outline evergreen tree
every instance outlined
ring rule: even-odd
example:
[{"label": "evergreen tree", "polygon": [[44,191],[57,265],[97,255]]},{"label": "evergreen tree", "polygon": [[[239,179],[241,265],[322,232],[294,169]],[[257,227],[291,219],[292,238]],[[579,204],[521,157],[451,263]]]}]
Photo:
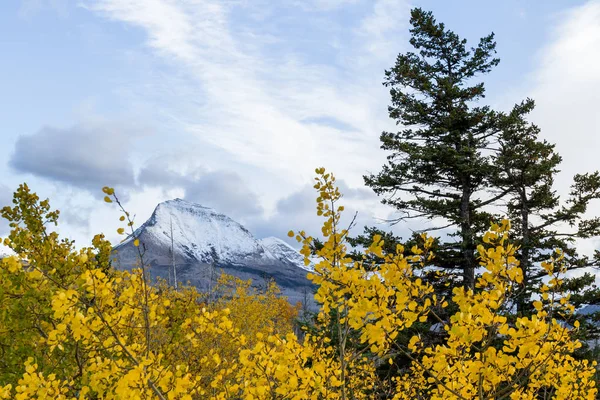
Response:
[{"label": "evergreen tree", "polygon": [[436,21],[432,14],[417,8],[411,11],[411,44],[416,51],[398,55],[394,68],[386,71],[384,85],[390,88],[392,104],[389,108],[389,116],[404,127],[397,133],[385,132],[381,135],[382,148],[392,153],[380,173],[366,176],[364,181],[378,194],[386,195],[383,202],[393,206],[403,213],[399,219],[424,218],[443,222],[442,226],[430,230],[451,227],[457,228],[457,243],[449,241],[440,245],[437,257],[441,267],[461,268],[463,277],[463,286],[474,288],[476,260],[476,237],[488,228],[491,216],[485,209],[504,196],[506,192],[491,194],[487,188],[498,173],[488,147],[498,139],[500,114],[485,106],[476,105],[484,96],[484,83],[473,82],[476,78],[491,71],[500,61],[494,57],[496,44],[493,33],[481,39],[475,48],[467,49],[465,40]]},{"label": "evergreen tree", "polygon": [[[512,222],[515,242],[519,247],[517,254],[523,273],[523,288],[517,303],[518,312],[522,314],[532,310],[530,302],[531,294],[547,274],[540,267],[540,263],[547,260],[554,250],[559,249],[564,253],[567,270],[573,270],[597,264],[585,256],[579,255],[574,246],[575,239],[584,239],[600,235],[600,218],[585,219],[584,216],[591,201],[600,198],[600,174],[596,172],[590,174],[576,175],[567,202],[561,203],[559,196],[553,188],[554,176],[559,172],[558,167],[562,159],[555,151],[555,145],[539,139],[540,127],[526,121],[525,116],[534,109],[534,101],[529,99],[515,106],[511,113],[505,116],[502,126],[499,151],[496,161],[501,171],[494,185],[510,192],[506,210],[509,218]],[[572,301],[575,306],[587,303],[594,303],[600,301],[600,291],[593,286],[594,277],[589,273],[582,276],[568,278],[566,284],[568,289],[573,293]]]},{"label": "evergreen tree", "polygon": [[[532,314],[532,294],[537,292],[547,273],[540,266],[558,247],[564,252],[567,269],[572,270],[598,264],[599,254],[592,260],[577,254],[574,239],[600,235],[600,219],[584,219],[589,203],[600,196],[600,174],[576,175],[569,198],[563,203],[552,187],[561,160],[553,145],[539,138],[540,129],[526,120],[535,103],[529,99],[517,105],[507,114],[479,105],[484,95],[484,85],[475,80],[498,65],[493,34],[482,38],[477,47],[466,51],[466,41],[436,22],[431,13],[416,9],[411,14],[411,44],[417,51],[399,55],[394,67],[386,72],[385,85],[390,88],[391,100],[389,115],[403,128],[397,133],[384,132],[381,136],[382,149],[390,152],[387,163],[379,173],[366,176],[365,181],[376,193],[384,196],[383,202],[392,206],[402,213],[396,222],[413,218],[426,218],[439,223],[441,228],[454,228],[455,242],[438,240],[433,247],[435,266],[462,270],[462,285],[474,288],[477,239],[489,226],[490,221],[505,215],[513,222],[512,238],[519,247],[516,253],[524,273],[524,280],[515,301],[519,315]],[[565,279],[564,287],[576,307],[583,304],[600,304],[600,292],[591,273]],[[385,239],[385,253],[394,253],[397,244],[403,244],[406,255],[419,238],[418,232],[406,241],[378,228],[365,228],[364,234],[348,241],[357,248],[368,246],[376,234]],[[452,289],[457,283],[451,274],[437,275],[427,268],[421,276],[434,287],[438,297],[451,298]],[[435,321],[430,320],[413,328],[425,342],[435,346],[447,333],[436,328]],[[580,338],[585,341],[598,336],[598,328],[581,319]],[[451,302],[447,310],[440,311],[439,316],[446,322],[457,306]],[[370,261],[377,265],[382,261],[372,254]],[[400,357],[395,360],[399,366],[406,361]],[[408,339],[401,336],[396,339],[401,343]],[[356,251],[353,258],[365,257]]]}]

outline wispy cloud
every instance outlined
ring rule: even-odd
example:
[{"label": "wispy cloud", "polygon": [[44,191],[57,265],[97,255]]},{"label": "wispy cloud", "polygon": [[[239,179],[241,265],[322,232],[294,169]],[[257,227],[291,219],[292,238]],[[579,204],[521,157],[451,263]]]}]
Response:
[{"label": "wispy cloud", "polygon": [[[349,43],[359,44],[353,48],[330,49],[349,63],[341,68],[309,60],[301,54],[290,51],[271,53],[268,48],[274,34],[264,35],[259,24],[250,36],[235,29],[234,13],[238,7],[249,7],[247,3],[208,0],[189,2],[149,0],[101,0],[89,4],[89,8],[108,17],[140,28],[146,33],[148,45],[156,55],[187,74],[194,85],[199,85],[202,107],[189,114],[181,115],[174,109],[169,111],[181,122],[179,127],[196,136],[203,142],[227,151],[232,158],[299,181],[308,177],[315,166],[325,163],[336,166],[342,174],[348,173],[352,182],[357,185],[366,167],[377,165],[382,157],[378,154],[376,138],[380,130],[386,99],[379,84],[379,80],[365,79],[365,70],[357,76],[355,63],[370,57],[377,42],[388,32],[394,31],[399,27],[388,22],[391,4],[403,6],[403,1],[382,0],[375,2],[366,19],[355,26],[348,27]],[[324,118],[342,121],[350,130],[317,122]],[[369,76],[381,76],[386,66],[377,65]],[[176,105],[191,99],[174,97]],[[406,19],[401,15],[394,13],[395,20]],[[402,37],[391,35],[398,43]],[[378,107],[382,112],[372,113]]]},{"label": "wispy cloud", "polygon": [[[62,125],[53,122],[50,128],[31,129],[18,140],[12,163],[19,171],[36,175],[40,182],[52,182],[46,188],[57,193],[59,185],[92,191],[110,182],[112,176],[131,191],[129,208],[147,216],[158,202],[170,196],[183,196],[197,183],[197,201],[216,204],[235,190],[216,180],[237,182],[239,192],[258,205],[247,209],[235,203],[226,203],[240,217],[247,216],[255,228],[265,233],[307,222],[313,206],[310,184],[315,166],[324,166],[334,171],[350,191],[362,186],[362,174],[379,170],[387,155],[379,149],[379,132],[396,128],[387,115],[389,96],[381,84],[384,69],[391,68],[398,53],[408,49],[409,0],[77,0],[21,0],[21,13],[26,17],[49,9],[92,18],[99,32],[115,32],[114,44],[105,46],[116,59],[121,52],[134,76],[118,73],[119,83],[107,82],[103,100],[115,108],[126,105],[120,120],[90,122],[86,114]],[[600,1],[594,0],[556,16],[548,24],[553,35],[539,54],[538,66],[510,102],[531,95],[539,105],[532,120],[541,126],[545,137],[556,143],[565,160],[559,184],[564,189],[573,173],[594,170],[600,143],[599,97],[600,79],[596,71],[600,56]],[[344,198],[365,216],[386,218],[389,209],[377,205],[377,198]],[[153,137],[128,142],[140,121],[152,126]],[[161,158],[170,164],[154,169],[156,182],[150,185],[142,170]],[[91,229],[104,229],[108,213],[91,214]],[[306,210],[293,213],[285,207],[310,199]],[[103,40],[101,35],[89,35],[88,48]],[[85,203],[90,197],[86,192],[74,203]],[[71,8],[80,3],[90,14]],[[461,35],[469,29],[453,25]],[[79,30],[68,27],[65,37]],[[69,98],[67,107],[82,99]],[[102,62],[85,58],[85,63]],[[82,222],[72,217],[72,225]],[[425,7],[438,8],[435,2]]]},{"label": "wispy cloud", "polygon": [[[359,225],[372,224],[374,217],[387,218],[389,212],[368,189],[361,189],[361,196],[353,195],[367,170],[379,168],[385,157],[379,149],[378,135],[390,124],[386,114],[387,92],[381,85],[382,71],[390,66],[406,38],[405,25],[397,22],[407,19],[408,11],[405,1],[313,1],[299,5],[292,1],[279,3],[199,0],[191,2],[131,0],[101,0],[88,3],[90,9],[110,19],[137,27],[145,33],[148,50],[177,73],[177,78],[168,77],[160,93],[167,96],[160,104],[173,104],[162,111],[171,116],[175,128],[196,138],[199,144],[222,151],[221,159],[204,159],[199,168],[176,167],[171,172],[165,164],[142,170],[139,184],[150,183],[151,171],[162,182],[154,182],[154,187],[179,188],[185,196],[224,211],[246,223],[259,236],[282,235],[295,226],[318,230],[319,221],[314,215],[314,192],[310,185],[315,167],[323,165],[335,171],[348,193],[344,200],[351,210],[359,211]],[[319,41],[309,54],[292,44],[303,41],[274,21],[282,15],[281,7],[293,7],[295,18],[314,17],[314,22],[304,24],[318,30]],[[362,16],[334,29],[323,15],[347,7],[362,7]],[[187,155],[169,163],[185,164],[194,158]],[[223,199],[236,197],[257,205],[241,204]],[[244,25],[240,26],[239,17],[243,10]],[[226,181],[237,182],[233,187]]]},{"label": "wispy cloud", "polygon": [[[593,0],[553,16],[552,27],[549,43],[538,52],[538,64],[531,76],[526,95],[531,96],[536,100],[537,107],[532,116],[532,121],[541,127],[543,136],[557,145],[557,151],[564,157],[560,173],[556,182],[556,187],[561,194],[567,194],[574,174],[599,171],[598,152],[600,148],[600,114],[597,109],[600,102],[600,76],[597,71],[600,60],[600,1]],[[599,245],[598,238],[578,242],[578,248],[586,254],[591,254]],[[600,211],[600,204],[596,202],[590,206],[590,215],[598,215]]]},{"label": "wispy cloud", "polygon": [[556,16],[551,41],[539,52],[539,64],[532,76],[533,86],[530,93],[537,102],[537,108],[532,120],[540,124],[544,136],[557,144],[557,151],[563,155],[564,161],[559,183],[562,188],[566,189],[573,174],[592,171],[600,168],[597,160],[600,147],[600,114],[597,109],[600,102],[600,76],[597,71],[600,60],[600,1],[594,0]]},{"label": "wispy cloud", "polygon": [[410,14],[410,6],[408,2],[392,0],[378,0],[374,4],[372,13],[362,20],[359,30],[359,34],[365,38],[365,44],[366,50],[371,60],[380,60],[389,61],[390,57],[394,57],[399,51],[403,50],[399,44],[396,36],[391,33],[395,32],[408,30],[408,17]]}]

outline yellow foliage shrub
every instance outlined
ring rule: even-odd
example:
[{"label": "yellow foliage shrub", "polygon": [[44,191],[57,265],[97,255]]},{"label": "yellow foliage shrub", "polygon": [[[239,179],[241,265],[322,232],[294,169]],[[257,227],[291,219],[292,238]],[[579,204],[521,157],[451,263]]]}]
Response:
[{"label": "yellow foliage shrub", "polygon": [[[224,296],[212,304],[202,304],[195,290],[149,286],[143,268],[130,273],[110,269],[110,245],[100,235],[94,238],[93,247],[76,251],[70,241],[59,241],[57,234],[45,232],[47,223],[55,222],[58,216],[24,186],[16,193],[17,205],[2,212],[14,224],[9,243],[26,263],[11,257],[0,264],[0,344],[5,355],[0,366],[0,398],[67,399],[368,399],[379,397],[398,399],[594,399],[597,392],[594,379],[595,365],[571,356],[581,344],[572,338],[574,327],[561,325],[554,318],[558,313],[567,316],[574,311],[561,291],[561,255],[543,265],[550,277],[532,317],[511,318],[511,295],[522,276],[508,239],[509,221],[491,227],[478,250],[483,273],[475,290],[454,289],[453,300],[459,310],[446,322],[436,315],[436,310],[447,305],[444,299],[437,298],[431,285],[419,278],[419,269],[431,259],[431,238],[423,236],[424,247],[412,249],[413,255],[406,257],[400,245],[394,254],[383,254],[381,237],[376,237],[364,254],[373,253],[385,261],[376,265],[353,261],[346,252],[347,230],[339,228],[343,207],[336,205],[341,197],[332,175],[319,168],[315,187],[318,191],[317,214],[325,218],[322,230],[325,240],[311,278],[318,286],[316,300],[322,304],[315,330],[300,340],[291,332],[294,310],[277,297],[276,289],[270,286],[265,293],[253,293],[248,283],[229,278],[220,281]],[[448,334],[443,344],[428,345],[415,335],[405,347],[397,340],[401,332],[428,318],[437,318]],[[400,353],[412,361],[389,386],[379,381],[375,369],[381,362],[391,362]],[[296,236],[303,244],[302,254],[309,257],[313,238],[300,231]],[[111,188],[104,188],[109,200],[119,203]]]}]

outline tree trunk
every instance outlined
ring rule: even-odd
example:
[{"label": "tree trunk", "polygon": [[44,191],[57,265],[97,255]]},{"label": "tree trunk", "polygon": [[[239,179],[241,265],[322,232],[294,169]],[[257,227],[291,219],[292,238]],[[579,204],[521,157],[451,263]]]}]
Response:
[{"label": "tree trunk", "polygon": [[470,206],[471,188],[468,179],[464,179],[463,190],[461,200],[460,211],[461,243],[461,249],[463,261],[463,285],[465,289],[474,289],[475,285],[475,269],[476,261],[474,251],[474,245],[470,214]]},{"label": "tree trunk", "polygon": [[526,290],[528,286],[528,274],[530,263],[530,236],[528,219],[529,211],[527,201],[527,192],[524,186],[520,192],[521,212],[521,231],[522,237],[521,250],[521,254],[519,258],[520,266],[522,270],[523,278],[521,286],[521,291],[517,299],[517,310],[518,314],[523,314],[527,307],[527,295]]}]

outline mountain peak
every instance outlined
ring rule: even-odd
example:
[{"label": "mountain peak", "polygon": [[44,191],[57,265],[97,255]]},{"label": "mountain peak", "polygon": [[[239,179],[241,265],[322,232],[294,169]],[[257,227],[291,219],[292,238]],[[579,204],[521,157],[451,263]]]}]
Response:
[{"label": "mountain peak", "polygon": [[136,237],[143,235],[149,240],[157,245],[170,247],[172,239],[175,252],[182,255],[187,259],[205,262],[235,262],[244,257],[262,251],[261,247],[247,229],[237,222],[212,208],[178,198],[159,203],[155,209],[150,219],[144,223],[136,233]]},{"label": "mountain peak", "polygon": [[[156,207],[151,217],[137,229],[134,236],[138,237],[147,245],[151,242],[155,248],[170,248],[172,242],[175,253],[181,257],[181,261],[188,262],[192,261],[206,263],[243,263],[251,261],[261,263],[279,261],[307,269],[304,265],[304,258],[291,246],[282,239],[275,237],[269,237],[258,240],[242,225],[236,221],[212,208],[178,198],[161,202]],[[119,250],[126,246],[130,245],[131,238],[118,245],[115,249]]]},{"label": "mountain peak", "polygon": [[200,211],[209,212],[220,214],[213,208],[209,207],[183,199],[179,198],[168,200],[162,202],[157,205],[157,209],[161,207],[171,208],[175,208]]},{"label": "mountain peak", "polygon": [[[243,226],[226,215],[218,212],[212,208],[177,198],[159,203],[150,218],[136,230],[135,235],[145,248],[144,258],[151,271],[152,276],[169,277],[173,262],[177,267],[178,282],[190,282],[200,288],[206,285],[212,273],[206,272],[212,268],[218,268],[229,274],[245,279],[252,279],[255,285],[260,285],[267,279],[274,279],[289,299],[293,302],[303,299],[305,291],[312,292],[312,283],[306,278],[306,272],[311,269],[304,266],[304,257],[284,241],[274,237],[258,240]],[[115,264],[119,269],[132,269],[137,263],[137,252],[130,238],[114,248]]]}]

